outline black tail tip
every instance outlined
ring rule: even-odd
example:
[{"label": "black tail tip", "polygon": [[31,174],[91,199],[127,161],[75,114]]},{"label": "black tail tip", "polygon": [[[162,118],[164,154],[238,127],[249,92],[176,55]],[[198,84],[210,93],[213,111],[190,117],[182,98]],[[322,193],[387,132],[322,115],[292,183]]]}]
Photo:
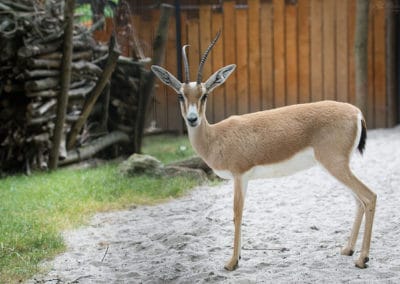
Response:
[{"label": "black tail tip", "polygon": [[365,147],[367,136],[367,131],[366,124],[364,119],[362,119],[361,122],[362,127],[361,132],[360,140],[358,145],[358,149],[361,154],[363,154]]}]

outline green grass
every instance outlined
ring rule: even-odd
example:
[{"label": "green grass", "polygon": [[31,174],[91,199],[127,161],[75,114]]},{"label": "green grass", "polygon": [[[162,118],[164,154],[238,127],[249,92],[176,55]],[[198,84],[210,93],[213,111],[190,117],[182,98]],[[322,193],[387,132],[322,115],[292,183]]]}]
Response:
[{"label": "green grass", "polygon": [[[183,178],[163,179],[144,176],[128,178],[122,178],[118,172],[117,164],[107,164],[97,168],[82,170],[63,169],[48,173],[37,173],[29,177],[24,175],[8,177],[0,180],[0,283],[15,283],[33,276],[39,269],[38,263],[45,258],[50,258],[63,251],[65,247],[60,234],[62,230],[70,229],[85,223],[91,215],[97,212],[127,208],[135,204],[152,204],[183,195],[188,190],[196,185],[196,181]],[[155,136],[146,138],[144,145],[144,152],[155,156],[165,163],[191,156],[193,152],[186,137]]]}]

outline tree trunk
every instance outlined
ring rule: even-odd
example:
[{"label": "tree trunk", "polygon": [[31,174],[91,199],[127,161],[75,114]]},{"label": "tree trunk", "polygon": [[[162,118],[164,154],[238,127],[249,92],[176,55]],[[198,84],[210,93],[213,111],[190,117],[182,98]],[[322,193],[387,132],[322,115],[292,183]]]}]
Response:
[{"label": "tree trunk", "polygon": [[68,100],[68,93],[70,84],[71,76],[71,67],[70,69],[72,58],[73,42],[74,14],[75,0],[66,0],[64,19],[66,24],[64,34],[64,42],[62,64],[61,90],[58,98],[57,109],[57,115],[55,125],[52,147],[50,154],[49,165],[49,169],[56,169],[58,165],[59,151],[62,137],[64,129],[64,125]]},{"label": "tree trunk", "polygon": [[367,51],[368,41],[368,24],[369,4],[370,0],[357,0],[356,17],[355,45],[355,65],[356,87],[356,105],[360,108],[365,118],[367,115],[367,109],[368,101],[367,97],[368,93],[368,55]]}]

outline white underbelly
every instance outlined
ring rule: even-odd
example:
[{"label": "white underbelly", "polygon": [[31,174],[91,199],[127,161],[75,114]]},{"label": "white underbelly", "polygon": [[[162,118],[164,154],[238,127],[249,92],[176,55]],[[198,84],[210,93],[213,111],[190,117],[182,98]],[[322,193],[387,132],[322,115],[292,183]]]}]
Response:
[{"label": "white underbelly", "polygon": [[[278,163],[263,165],[256,166],[252,168],[243,174],[244,177],[249,180],[254,179],[273,178],[286,176],[291,175],[297,172],[308,169],[316,165],[316,161],[313,148],[309,147],[307,148],[288,159]],[[224,179],[232,179],[233,177],[232,172],[225,170],[214,170],[215,174]]]}]

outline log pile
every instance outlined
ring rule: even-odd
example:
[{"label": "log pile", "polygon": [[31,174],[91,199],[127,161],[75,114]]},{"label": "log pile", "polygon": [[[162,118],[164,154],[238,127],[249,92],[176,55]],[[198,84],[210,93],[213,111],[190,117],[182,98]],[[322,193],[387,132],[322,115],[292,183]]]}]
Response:
[{"label": "log pile", "polygon": [[120,57],[119,62],[113,74],[111,85],[111,93],[109,115],[109,127],[114,130],[118,130],[134,135],[134,128],[138,111],[139,97],[137,94],[141,92],[141,77],[144,73],[143,65],[137,61],[133,61],[127,58]]},{"label": "log pile", "polygon": [[[57,97],[60,90],[60,67],[62,55],[63,27],[63,1],[51,0],[44,1],[22,0],[2,0],[0,4],[0,172],[39,169],[48,168],[49,151],[54,130],[54,120],[56,116]],[[110,96],[110,87],[106,87],[91,113],[91,117],[84,125],[71,151],[76,152],[76,147],[87,146],[92,141],[116,129],[132,134],[135,98],[138,94],[140,83],[134,76],[140,77],[141,69],[129,60],[121,60],[113,79],[117,80],[114,88],[130,90],[126,100],[120,92],[113,92]],[[92,37],[93,30],[75,24],[74,28],[71,84],[68,93],[69,98],[62,145],[60,149],[60,160],[67,158],[68,154],[65,143],[69,132],[80,116],[86,99],[95,87],[103,72],[103,67],[108,56],[108,47],[97,44]],[[127,136],[116,134],[126,142]]]}]

